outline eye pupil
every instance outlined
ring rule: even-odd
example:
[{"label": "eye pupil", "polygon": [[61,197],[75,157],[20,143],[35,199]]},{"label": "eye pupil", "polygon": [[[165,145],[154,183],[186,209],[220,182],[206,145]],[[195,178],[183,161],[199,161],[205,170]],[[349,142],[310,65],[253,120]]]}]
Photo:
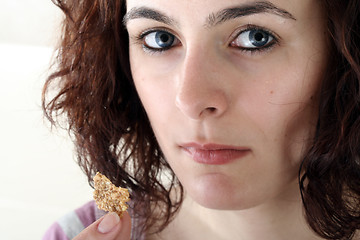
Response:
[{"label": "eye pupil", "polygon": [[268,42],[269,38],[269,34],[266,33],[266,32],[259,30],[251,30],[249,34],[249,39],[252,44],[257,47],[260,47],[265,46]]},{"label": "eye pupil", "polygon": [[168,36],[163,34],[163,35],[160,36],[160,40],[163,42],[167,42],[169,39],[169,37]]},{"label": "eye pupil", "polygon": [[174,36],[166,32],[162,31],[157,31],[155,37],[156,43],[161,47],[169,47],[173,44],[174,40]]},{"label": "eye pupil", "polygon": [[256,33],[255,36],[254,35],[256,41],[260,41],[264,38],[262,34],[263,33]]}]

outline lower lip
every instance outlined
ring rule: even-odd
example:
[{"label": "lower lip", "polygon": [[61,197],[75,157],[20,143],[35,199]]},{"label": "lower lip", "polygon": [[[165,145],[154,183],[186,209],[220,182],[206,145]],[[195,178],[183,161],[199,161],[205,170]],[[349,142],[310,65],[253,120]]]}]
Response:
[{"label": "lower lip", "polygon": [[251,150],[246,150],[226,149],[222,149],[210,150],[204,149],[194,148],[188,147],[190,148],[183,148],[187,154],[189,154],[194,161],[202,164],[217,165],[221,165],[230,163],[247,155],[250,151]]}]

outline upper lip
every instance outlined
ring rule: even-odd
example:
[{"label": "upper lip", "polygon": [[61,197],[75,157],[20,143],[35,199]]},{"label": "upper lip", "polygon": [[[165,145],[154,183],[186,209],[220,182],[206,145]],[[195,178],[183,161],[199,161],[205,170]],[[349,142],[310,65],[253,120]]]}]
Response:
[{"label": "upper lip", "polygon": [[220,150],[235,150],[242,151],[249,150],[249,148],[248,147],[240,146],[229,145],[213,143],[207,143],[203,144],[194,142],[190,142],[188,143],[180,144],[180,147],[187,149],[192,148],[203,150],[213,151]]}]

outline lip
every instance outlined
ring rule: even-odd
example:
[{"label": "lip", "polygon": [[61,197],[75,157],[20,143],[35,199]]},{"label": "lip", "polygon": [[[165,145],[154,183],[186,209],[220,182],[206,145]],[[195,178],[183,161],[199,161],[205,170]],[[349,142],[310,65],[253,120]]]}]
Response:
[{"label": "lip", "polygon": [[216,144],[212,143],[206,144],[191,143],[181,144],[180,146],[194,161],[202,164],[215,165],[222,165],[230,163],[245,156],[250,153],[250,149],[245,147],[226,145]]}]

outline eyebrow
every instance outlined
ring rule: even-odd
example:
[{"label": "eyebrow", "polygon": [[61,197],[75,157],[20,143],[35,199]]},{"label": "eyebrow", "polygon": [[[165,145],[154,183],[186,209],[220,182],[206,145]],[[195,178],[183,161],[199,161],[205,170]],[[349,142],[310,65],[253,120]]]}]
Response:
[{"label": "eyebrow", "polygon": [[[210,27],[223,23],[227,21],[241,17],[262,13],[268,13],[272,14],[288,19],[296,20],[296,18],[289,12],[276,6],[270,2],[266,1],[259,1],[253,3],[245,4],[240,6],[229,8],[224,9],[217,12],[209,14],[206,20],[205,26]],[[129,21],[133,19],[142,18],[151,19],[156,21],[161,22],[167,25],[179,25],[176,21],[162,13],[150,8],[146,7],[135,7],[128,11],[125,15],[123,19],[123,24],[126,26]]]},{"label": "eyebrow", "polygon": [[260,2],[256,2],[248,4],[245,4],[239,7],[228,8],[215,13],[209,15],[206,22],[205,26],[214,26],[232,19],[255,14],[264,13],[268,13],[272,14],[288,19],[296,20],[296,18],[289,12],[276,6],[270,2],[266,1],[262,1]]},{"label": "eyebrow", "polygon": [[167,25],[176,25],[176,21],[173,19],[169,17],[164,14],[152,9],[145,7],[135,7],[137,8],[133,8],[127,12],[123,18],[123,25],[126,26],[128,22],[129,21],[133,19],[142,18],[151,19],[156,21],[161,22]]}]

